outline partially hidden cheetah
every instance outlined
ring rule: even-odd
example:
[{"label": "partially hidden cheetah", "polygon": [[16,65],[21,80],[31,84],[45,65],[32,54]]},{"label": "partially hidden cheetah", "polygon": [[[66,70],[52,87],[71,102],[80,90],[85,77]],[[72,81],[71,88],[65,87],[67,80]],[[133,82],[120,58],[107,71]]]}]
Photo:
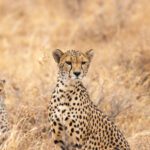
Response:
[{"label": "partially hidden cheetah", "polygon": [[64,53],[58,49],[53,52],[53,56],[59,67],[59,72],[56,86],[53,92],[49,105],[49,121],[51,125],[52,138],[54,143],[56,147],[58,147],[62,150],[71,150],[75,149],[86,150],[130,150],[128,143],[121,132],[112,121],[97,108],[92,102],[85,87],[82,85],[81,79],[86,75],[91,61],[93,56],[93,50],[90,50],[85,53],[79,51],[73,50],[68,51]]},{"label": "partially hidden cheetah", "polygon": [[6,138],[7,138],[9,129],[8,120],[7,114],[5,106],[5,93],[4,88],[5,84],[5,80],[0,80],[0,143],[1,145]]}]

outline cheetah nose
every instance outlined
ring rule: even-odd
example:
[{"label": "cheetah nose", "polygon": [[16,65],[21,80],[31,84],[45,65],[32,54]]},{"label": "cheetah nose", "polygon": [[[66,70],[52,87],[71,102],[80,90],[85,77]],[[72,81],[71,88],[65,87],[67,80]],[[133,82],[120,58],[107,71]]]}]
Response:
[{"label": "cheetah nose", "polygon": [[82,72],[74,72],[74,75],[78,77],[81,73]]}]

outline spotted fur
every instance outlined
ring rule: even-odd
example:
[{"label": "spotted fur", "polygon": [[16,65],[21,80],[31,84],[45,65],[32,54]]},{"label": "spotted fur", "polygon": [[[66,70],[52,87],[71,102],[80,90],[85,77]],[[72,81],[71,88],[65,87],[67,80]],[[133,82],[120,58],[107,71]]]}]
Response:
[{"label": "spotted fur", "polygon": [[51,125],[52,137],[55,144],[63,150],[70,150],[74,149],[87,150],[130,150],[129,146],[126,140],[121,132],[114,123],[110,121],[108,117],[101,112],[92,102],[86,89],[82,84],[81,80],[86,74],[88,70],[91,60],[93,56],[93,51],[91,50],[85,53],[82,53],[79,51],[72,50],[65,53],[59,50],[55,50],[53,54],[54,58],[58,65],[59,69],[59,74],[56,86],[52,94],[49,106],[49,121]]},{"label": "spotted fur", "polygon": [[5,82],[4,80],[0,80],[0,143],[1,145],[6,138],[8,134],[9,129],[8,124],[7,112],[6,111],[5,104],[4,100],[5,102],[5,95],[4,86]]}]

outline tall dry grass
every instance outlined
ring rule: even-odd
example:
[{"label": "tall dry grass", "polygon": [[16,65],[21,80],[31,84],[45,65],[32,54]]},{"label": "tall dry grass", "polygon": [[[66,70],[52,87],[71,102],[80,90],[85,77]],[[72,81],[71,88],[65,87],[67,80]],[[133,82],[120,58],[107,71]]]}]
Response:
[{"label": "tall dry grass", "polygon": [[[92,48],[95,52],[95,56],[86,79],[84,79],[84,83],[87,88],[94,103],[115,121],[128,139],[132,149],[149,150],[150,124],[150,9],[149,0],[130,0],[126,1],[96,0],[29,0],[0,0],[0,77],[7,80],[6,89],[6,104],[9,115],[9,119],[12,129],[9,137],[1,147],[0,150],[47,150],[54,149],[48,132],[49,128],[47,121],[47,105],[52,91],[56,81],[57,73],[57,68],[51,55],[52,50],[58,48],[63,50],[74,49],[85,51]],[[141,147],[137,147],[137,143],[140,143]],[[142,134],[142,141],[140,137],[143,132],[147,134]]]}]

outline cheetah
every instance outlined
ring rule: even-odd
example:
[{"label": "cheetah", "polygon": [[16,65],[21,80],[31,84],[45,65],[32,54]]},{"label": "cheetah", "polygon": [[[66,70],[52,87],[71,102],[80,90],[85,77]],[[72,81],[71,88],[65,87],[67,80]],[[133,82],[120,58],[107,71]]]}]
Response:
[{"label": "cheetah", "polygon": [[9,129],[8,120],[7,114],[4,101],[5,99],[5,93],[4,88],[5,84],[5,80],[0,80],[0,143],[1,145],[6,138],[7,138]]},{"label": "cheetah", "polygon": [[111,120],[105,115],[104,115],[102,111],[98,109],[90,99],[89,95],[81,80],[85,77],[88,71],[89,66],[94,55],[93,50],[90,50],[85,53],[78,51],[74,50],[70,50],[65,53],[58,49],[53,52],[54,59],[58,65],[59,71],[58,76],[57,83],[53,92],[51,98],[49,105],[49,121],[51,128],[52,138],[55,146],[62,150],[72,150],[76,149],[85,150],[130,150],[128,143],[125,138],[121,132]]}]

